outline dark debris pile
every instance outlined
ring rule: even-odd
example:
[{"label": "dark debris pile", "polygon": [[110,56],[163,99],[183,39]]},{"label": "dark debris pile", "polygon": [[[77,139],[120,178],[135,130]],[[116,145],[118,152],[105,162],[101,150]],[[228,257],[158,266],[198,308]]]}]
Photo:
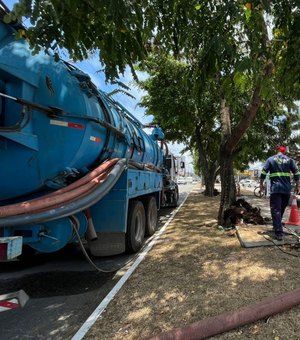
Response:
[{"label": "dark debris pile", "polygon": [[262,225],[267,223],[271,220],[268,218],[263,218],[261,215],[261,208],[253,207],[247,202],[243,199],[238,199],[231,207],[225,210],[224,215],[224,223],[223,227],[227,229],[233,228],[239,223],[240,223],[242,219],[244,223],[258,225]]}]

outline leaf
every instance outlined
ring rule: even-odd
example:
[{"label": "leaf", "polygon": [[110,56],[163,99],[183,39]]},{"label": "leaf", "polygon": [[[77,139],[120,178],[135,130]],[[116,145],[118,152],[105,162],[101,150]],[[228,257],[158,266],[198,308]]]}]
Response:
[{"label": "leaf", "polygon": [[120,93],[124,94],[133,99],[137,99],[134,96],[127,92],[121,89],[116,89],[106,94],[109,98],[110,97],[116,94]]},{"label": "leaf", "polygon": [[244,4],[244,7],[249,10],[252,10],[254,8],[254,4],[250,2],[248,2]]},{"label": "leaf", "polygon": [[114,80],[116,81],[112,81],[111,84],[116,85],[117,85],[123,88],[123,89],[130,90],[130,87],[125,84],[122,82],[118,80]]},{"label": "leaf", "polygon": [[3,22],[7,24],[9,24],[12,20],[11,15],[7,14],[9,15],[5,15],[3,18]]},{"label": "leaf", "polygon": [[241,89],[241,91],[244,91],[245,89],[245,82],[246,82],[244,74],[240,72],[236,72],[233,79],[234,79],[234,82],[236,86],[237,87]]},{"label": "leaf", "polygon": [[251,16],[251,10],[247,9],[246,8],[245,13],[246,21],[249,23]]}]

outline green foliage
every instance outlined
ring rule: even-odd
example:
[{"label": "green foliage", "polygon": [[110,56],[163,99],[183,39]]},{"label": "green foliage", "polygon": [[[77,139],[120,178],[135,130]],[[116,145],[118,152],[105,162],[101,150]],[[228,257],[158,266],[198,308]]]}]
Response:
[{"label": "green foliage", "polygon": [[[145,59],[149,51],[158,50],[171,53],[176,58],[185,58],[186,62],[193,64],[193,75],[197,80],[198,91],[201,91],[207,79],[221,73],[223,77],[233,79],[237,86],[244,87],[244,77],[261,77],[266,61],[271,58],[276,62],[276,76],[287,96],[291,93],[288,89],[293,88],[293,94],[299,94],[300,88],[298,77],[300,70],[298,55],[300,44],[300,22],[299,5],[297,0],[276,0],[272,1],[260,0],[252,1],[250,7],[242,0],[205,1],[195,0],[131,0],[127,1],[119,0],[20,0],[14,7],[12,12],[4,18],[5,22],[19,20],[24,16],[29,17],[32,25],[28,30],[27,35],[36,51],[41,47],[54,49],[57,53],[64,48],[68,49],[71,57],[76,60],[87,58],[90,52],[98,52],[100,63],[104,69],[108,79],[115,79],[129,65],[134,73],[134,64]],[[273,39],[268,41],[265,23],[266,15],[269,22],[269,29],[273,29]],[[231,86],[226,86],[226,95],[232,95]]]},{"label": "green foliage", "polygon": [[173,141],[177,141],[185,143],[188,149],[193,150],[194,154],[199,154],[201,149],[202,159],[199,163],[195,157],[194,165],[201,171],[199,167],[203,166],[203,157],[205,157],[207,166],[216,165],[218,157],[218,151],[220,140],[220,130],[218,126],[219,105],[216,103],[214,95],[216,89],[212,81],[211,87],[207,89],[206,93],[198,97],[194,90],[193,78],[190,77],[191,70],[189,65],[184,61],[180,61],[171,56],[167,57],[158,54],[150,56],[143,66],[143,70],[148,72],[149,78],[138,83],[141,88],[149,93],[142,98],[141,105],[147,108],[146,114],[154,116],[154,123],[158,124],[165,130],[167,139]]},{"label": "green foliage", "polygon": [[42,0],[38,1],[28,0],[21,0],[14,7],[12,13],[5,18],[6,22],[19,19],[23,16],[29,17],[32,25],[27,32],[31,44],[37,52],[41,47],[53,49],[57,51],[66,47],[72,59],[81,60],[87,58],[90,52],[100,50],[99,61],[105,68],[107,79],[117,78],[119,74],[124,72],[126,65],[132,65],[146,56],[145,41],[151,34],[152,26],[145,26],[144,21],[148,14],[144,12],[144,1],[100,0],[95,1],[85,0]]},{"label": "green foliage", "polygon": [[116,81],[118,80],[110,82],[113,85],[117,85],[120,87],[118,88],[113,90],[112,92],[108,93],[107,92],[107,96],[113,96],[115,94],[122,93],[127,96],[133,99],[137,99],[127,91],[131,90],[130,89],[127,85],[120,81]]},{"label": "green foliage", "polygon": [[185,78],[189,66],[185,63],[181,63],[172,57],[154,56],[148,59],[144,66],[143,70],[148,72],[150,76],[147,80],[139,82],[139,86],[149,93],[143,97],[140,105],[146,107],[146,115],[153,115],[156,123],[163,127],[169,140],[175,140],[186,143],[192,134],[195,124],[194,115],[195,109],[195,105],[193,101],[192,91]]},{"label": "green foliage", "polygon": [[275,19],[275,24],[273,31],[274,38],[272,42],[272,46],[274,51],[274,58],[276,61],[277,68],[275,73],[277,84],[280,89],[280,92],[286,96],[286,98],[300,99],[300,84],[299,80],[300,68],[299,58],[300,40],[300,10],[298,1],[289,0],[287,1],[276,1],[272,13]]},{"label": "green foliage", "polygon": [[[247,2],[240,0],[150,0],[38,0],[20,0],[5,21],[18,19],[23,15],[30,17],[33,26],[28,29],[27,34],[31,44],[37,51],[40,47],[51,48],[57,53],[65,47],[74,60],[86,58],[90,52],[99,53],[99,60],[108,80],[116,79],[129,66],[133,72],[137,62],[151,77],[139,85],[149,93],[141,102],[147,109],[147,114],[155,116],[154,120],[165,128],[169,139],[183,142],[199,151],[202,147],[207,152],[207,160],[213,162],[220,146],[229,145],[227,151],[236,155],[236,166],[243,168],[247,162],[262,157],[279,140],[289,142],[291,132],[296,126],[283,107],[291,108],[294,100],[300,98],[300,65],[299,61],[300,39],[300,17],[299,0],[256,0]],[[225,101],[229,114],[226,128],[229,133],[221,140],[221,128],[224,133],[224,122],[221,118],[220,109],[221,100]]]}]

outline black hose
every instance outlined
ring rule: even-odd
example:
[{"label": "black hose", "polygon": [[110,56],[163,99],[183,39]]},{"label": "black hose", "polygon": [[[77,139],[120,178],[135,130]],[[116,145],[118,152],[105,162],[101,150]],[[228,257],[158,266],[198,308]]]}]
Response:
[{"label": "black hose", "polygon": [[29,123],[31,119],[31,110],[29,107],[23,106],[23,108],[21,112],[21,115],[19,119],[16,123],[15,125],[7,127],[3,126],[0,126],[0,132],[16,132],[20,131],[26,127]]},{"label": "black hose", "polygon": [[92,260],[85,249],[85,248],[82,242],[78,231],[79,227],[78,222],[73,216],[68,217],[70,218],[72,225],[73,231],[76,236],[81,249],[83,253],[83,254],[87,260],[92,266],[96,271],[101,272],[107,273],[111,273],[115,272],[121,268],[109,269],[104,269],[97,266]]},{"label": "black hose", "polygon": [[76,213],[88,208],[96,203],[109,193],[109,192],[118,180],[124,171],[127,167],[127,159],[120,159],[116,164],[109,174],[106,180],[97,187],[92,192],[81,198],[67,205],[41,212],[37,213],[32,213],[12,216],[0,218],[0,226],[5,227],[32,225],[37,224],[43,222],[50,221],[76,214]]}]

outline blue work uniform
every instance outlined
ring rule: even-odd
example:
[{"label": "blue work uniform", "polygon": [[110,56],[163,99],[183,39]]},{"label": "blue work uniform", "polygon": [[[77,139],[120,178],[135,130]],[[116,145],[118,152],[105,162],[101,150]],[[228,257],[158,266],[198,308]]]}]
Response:
[{"label": "blue work uniform", "polygon": [[278,154],[268,158],[262,170],[261,175],[261,179],[264,180],[268,172],[270,175],[271,188],[270,189],[270,206],[273,225],[275,232],[276,236],[283,236],[282,217],[289,202],[290,196],[292,189],[291,180],[290,182],[291,173],[293,173],[296,181],[300,179],[300,173],[295,163],[292,159],[287,156],[283,154]]}]

